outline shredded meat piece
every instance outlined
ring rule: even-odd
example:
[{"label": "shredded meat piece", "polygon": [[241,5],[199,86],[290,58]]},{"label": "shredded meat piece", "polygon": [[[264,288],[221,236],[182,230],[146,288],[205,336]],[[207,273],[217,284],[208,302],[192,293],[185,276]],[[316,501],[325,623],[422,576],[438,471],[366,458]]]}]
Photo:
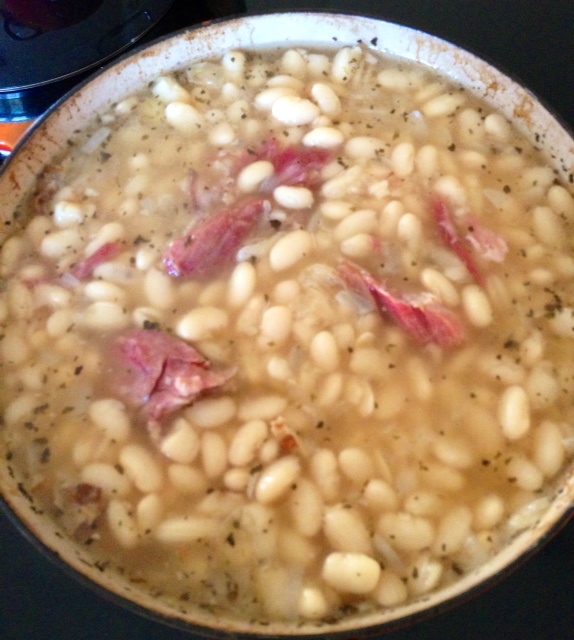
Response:
[{"label": "shredded meat piece", "polygon": [[320,170],[333,158],[333,154],[330,150],[309,148],[297,146],[290,146],[282,149],[277,141],[273,140],[266,144],[258,155],[258,159],[270,161],[274,165],[275,173],[263,183],[262,187],[264,191],[270,192],[278,186],[282,185],[291,186],[304,186],[311,189],[316,188],[320,183]]},{"label": "shredded meat piece", "polygon": [[55,499],[55,504],[59,510],[62,524],[66,531],[82,544],[88,544],[94,540],[97,535],[98,522],[106,508],[106,500],[103,495],[102,489],[88,483],[81,482],[72,486],[65,484],[58,487]]},{"label": "shredded meat piece", "polygon": [[132,405],[142,407],[149,418],[158,421],[175,410],[192,402],[205,391],[219,387],[229,380],[235,374],[235,369],[213,370],[210,362],[189,344],[161,331],[140,329],[120,336],[116,341],[114,358],[117,365],[117,376],[113,383],[117,393]]},{"label": "shredded meat piece", "polygon": [[164,255],[163,261],[168,273],[175,277],[192,277],[200,279],[207,279],[221,274],[234,262],[237,252],[258,222],[266,209],[266,200],[258,199],[244,202],[198,222],[181,238],[172,243]]},{"label": "shredded meat piece", "polygon": [[375,280],[369,272],[347,263],[340,266],[340,272],[344,280],[354,291],[366,297],[371,296],[381,314],[389,316],[413,338],[419,344],[433,343],[443,347],[451,348],[459,345],[466,339],[466,332],[460,319],[448,309],[424,295],[407,298],[401,297],[391,293],[382,283]]},{"label": "shredded meat piece", "polygon": [[106,243],[83,261],[77,264],[72,271],[72,275],[79,280],[85,280],[91,276],[96,268],[102,264],[111,260],[118,256],[122,252],[123,248],[122,243]]},{"label": "shredded meat piece", "polygon": [[467,228],[468,232],[464,237],[458,230],[451,210],[443,200],[435,199],[432,206],[435,220],[442,240],[458,257],[462,261],[477,284],[484,285],[484,277],[472,252],[473,248],[481,258],[496,262],[503,262],[508,250],[505,240],[493,231],[485,228],[475,216],[465,216],[462,220],[463,225]]}]

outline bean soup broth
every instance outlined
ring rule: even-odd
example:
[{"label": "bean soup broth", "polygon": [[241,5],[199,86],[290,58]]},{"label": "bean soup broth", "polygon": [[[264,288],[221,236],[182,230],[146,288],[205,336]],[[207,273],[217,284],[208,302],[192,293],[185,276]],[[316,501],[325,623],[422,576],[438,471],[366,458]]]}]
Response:
[{"label": "bean soup broth", "polygon": [[277,620],[333,621],[351,613],[396,606],[449,584],[485,562],[542,514],[553,496],[553,483],[574,450],[574,258],[571,251],[574,199],[541,156],[501,115],[432,70],[377,55],[360,46],[335,50],[281,49],[258,52],[236,51],[156,80],[146,91],[122,100],[77,137],[38,179],[38,186],[16,212],[24,224],[1,248],[0,393],[8,461],[30,501],[59,522],[66,534],[93,550],[95,562],[175,602],[181,611],[195,607],[262,623]]}]

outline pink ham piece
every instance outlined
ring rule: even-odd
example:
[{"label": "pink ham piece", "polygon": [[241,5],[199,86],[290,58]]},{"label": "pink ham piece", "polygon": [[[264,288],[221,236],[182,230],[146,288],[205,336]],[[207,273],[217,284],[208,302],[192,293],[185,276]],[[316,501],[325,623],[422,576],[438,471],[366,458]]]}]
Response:
[{"label": "pink ham piece", "polygon": [[474,217],[470,217],[467,226],[470,232],[466,235],[466,239],[471,243],[475,250],[479,252],[484,259],[501,264],[505,259],[508,252],[508,247],[506,241],[498,234],[484,227],[478,219]]},{"label": "pink ham piece", "polygon": [[207,279],[218,276],[234,263],[237,252],[259,221],[268,206],[265,200],[259,199],[245,201],[233,207],[198,222],[181,238],[172,243],[163,256],[163,261],[168,273],[175,277],[189,277],[199,279]]},{"label": "pink ham piece", "polygon": [[273,165],[275,170],[274,174],[263,183],[262,190],[271,192],[278,186],[304,186],[310,189],[316,188],[320,181],[320,171],[333,159],[333,153],[327,150],[292,146],[281,149],[277,141],[273,140],[266,144],[262,151],[257,155],[257,159],[270,161]]},{"label": "pink ham piece", "polygon": [[75,266],[70,274],[80,281],[85,280],[91,276],[96,268],[102,264],[111,260],[118,256],[123,250],[123,245],[120,243],[107,243],[103,245],[87,258]]},{"label": "pink ham piece", "polygon": [[435,220],[442,240],[457,256],[464,264],[475,281],[479,284],[483,284],[483,277],[471,254],[460,235],[455,225],[451,211],[447,206],[443,200],[436,199],[433,204],[433,211]]},{"label": "pink ham piece", "polygon": [[370,294],[381,314],[389,316],[413,338],[419,344],[435,344],[442,347],[449,348],[456,347],[463,343],[466,337],[466,332],[459,318],[449,310],[441,305],[427,300],[423,295],[417,300],[408,300],[391,294],[382,283],[375,280],[368,272],[348,263],[340,266],[340,272],[344,280],[353,290],[366,297]]},{"label": "pink ham piece", "polygon": [[494,232],[482,226],[476,217],[466,217],[462,219],[468,231],[467,235],[463,237],[459,232],[455,224],[452,212],[443,200],[435,199],[433,203],[434,218],[439,230],[440,235],[443,241],[458,257],[462,261],[477,284],[484,285],[484,278],[471,252],[473,248],[484,259],[497,262],[504,262],[508,249],[506,243],[503,238]]},{"label": "pink ham piece", "polygon": [[222,386],[234,375],[235,370],[230,368],[217,371],[211,369],[211,363],[190,345],[164,332],[153,330],[139,329],[120,336],[115,343],[115,356],[118,372],[118,378],[114,379],[115,391],[131,405],[144,407],[145,413],[153,420],[157,421],[181,407],[189,404],[204,392]]}]

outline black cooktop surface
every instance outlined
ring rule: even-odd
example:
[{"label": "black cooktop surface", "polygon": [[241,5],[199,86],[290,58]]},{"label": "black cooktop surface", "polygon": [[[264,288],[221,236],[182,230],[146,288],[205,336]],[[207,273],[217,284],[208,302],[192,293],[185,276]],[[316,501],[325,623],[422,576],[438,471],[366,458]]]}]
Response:
[{"label": "black cooktop surface", "polygon": [[[408,25],[437,35],[468,49],[485,58],[530,88],[570,129],[574,131],[574,1],[564,0],[355,0],[350,4],[347,0],[290,2],[286,0],[247,0],[247,9],[251,12],[296,8],[327,9],[364,13]],[[0,512],[0,640],[189,640],[189,635],[139,616],[102,598],[41,556],[32,545],[19,534],[11,522]],[[499,583],[467,602],[442,612],[429,620],[385,634],[385,640],[563,640],[574,640],[574,522],[570,522],[540,551]],[[163,23],[155,32],[176,29],[215,15],[223,15],[237,11],[230,3],[213,0],[208,6],[185,0],[175,0]]]}]

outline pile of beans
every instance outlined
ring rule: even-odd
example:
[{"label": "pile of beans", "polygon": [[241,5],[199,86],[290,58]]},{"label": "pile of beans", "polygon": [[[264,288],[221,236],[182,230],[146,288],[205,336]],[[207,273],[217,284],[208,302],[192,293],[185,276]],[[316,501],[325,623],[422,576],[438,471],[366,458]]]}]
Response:
[{"label": "pile of beans", "polygon": [[[550,502],[553,481],[571,458],[574,447],[574,313],[573,196],[534,148],[500,115],[429,69],[378,56],[359,46],[322,51],[299,49],[230,53],[156,80],[147,90],[116,103],[39,178],[37,189],[20,206],[25,225],[4,243],[0,256],[0,396],[10,463],[31,498],[111,569],[175,601],[180,611],[197,606],[248,620],[335,620],[350,613],[400,605],[451,583],[492,557],[516,534],[534,523]],[[119,392],[112,355],[116,339],[140,328],[193,345],[214,370],[234,370],[229,380],[154,420]],[[165,254],[182,238],[241,203],[262,200],[260,217],[239,245],[212,260],[226,264],[210,278],[167,272]]]}]

